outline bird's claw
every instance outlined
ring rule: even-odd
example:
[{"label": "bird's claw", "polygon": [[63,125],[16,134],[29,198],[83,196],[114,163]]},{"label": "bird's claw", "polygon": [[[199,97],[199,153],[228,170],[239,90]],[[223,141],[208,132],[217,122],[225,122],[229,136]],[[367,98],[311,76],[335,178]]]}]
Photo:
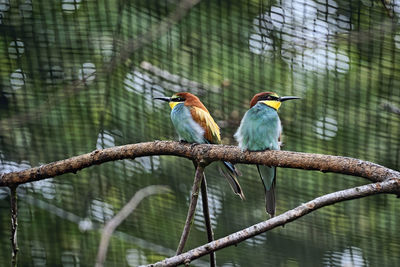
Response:
[{"label": "bird's claw", "polygon": [[191,147],[190,145],[191,149],[192,149],[199,144],[197,143],[191,143]]},{"label": "bird's claw", "polygon": [[191,149],[192,149],[199,144],[197,143],[190,143],[184,140],[179,140],[180,143],[185,145],[186,144],[190,144]]}]

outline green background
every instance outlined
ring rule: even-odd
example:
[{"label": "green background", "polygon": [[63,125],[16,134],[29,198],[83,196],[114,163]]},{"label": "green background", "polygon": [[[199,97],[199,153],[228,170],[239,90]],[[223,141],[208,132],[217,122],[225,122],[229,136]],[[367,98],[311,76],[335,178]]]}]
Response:
[{"label": "green background", "polygon": [[[284,150],[348,156],[370,161],[398,170],[400,166],[400,116],[390,111],[388,106],[400,108],[400,52],[399,1],[394,1],[385,8],[381,1],[304,1],[201,1],[179,20],[173,16],[174,24],[142,43],[143,39],[179,8],[176,1],[84,1],[24,1],[2,0],[0,4],[0,172],[16,171],[89,152],[95,149],[154,140],[171,140],[177,138],[169,118],[170,109],[165,103],[152,101],[153,97],[169,96],[178,91],[189,91],[199,96],[219,125],[224,144],[236,144],[232,137],[254,94],[263,91],[273,91],[279,94],[300,96],[303,100],[285,102],[280,109],[283,131]],[[134,266],[155,262],[175,253],[186,215],[194,172],[190,160],[169,156],[155,156],[114,162],[88,168],[79,172],[23,185],[18,188],[20,266],[93,266],[104,222],[112,218],[139,189],[155,184],[169,185],[174,193],[146,198],[118,229],[111,241],[105,266]],[[395,266],[400,264],[400,207],[395,195],[379,195],[326,207],[285,226],[245,241],[236,246],[217,252],[217,266]],[[255,166],[237,165],[243,174],[239,179],[247,198],[244,202],[234,195],[214,164],[206,168],[212,222],[216,239],[266,219],[263,191]],[[320,195],[367,183],[361,178],[332,174],[279,168],[277,185],[277,214],[282,213]],[[0,265],[7,266],[11,260],[9,190],[0,187]],[[207,242],[201,209],[198,208],[186,248],[192,248]],[[207,266],[208,256],[193,262],[193,266]]]}]

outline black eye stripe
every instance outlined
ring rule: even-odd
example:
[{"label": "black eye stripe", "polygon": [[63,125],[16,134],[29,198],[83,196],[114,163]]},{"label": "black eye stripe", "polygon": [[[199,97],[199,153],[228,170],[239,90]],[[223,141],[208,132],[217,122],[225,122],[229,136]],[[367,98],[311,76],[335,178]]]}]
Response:
[{"label": "black eye stripe", "polygon": [[180,97],[174,97],[176,98],[172,98],[171,101],[174,102],[184,102],[184,99]]},{"label": "black eye stripe", "polygon": [[260,100],[279,100],[279,98],[275,96],[269,95],[264,96],[260,97]]}]

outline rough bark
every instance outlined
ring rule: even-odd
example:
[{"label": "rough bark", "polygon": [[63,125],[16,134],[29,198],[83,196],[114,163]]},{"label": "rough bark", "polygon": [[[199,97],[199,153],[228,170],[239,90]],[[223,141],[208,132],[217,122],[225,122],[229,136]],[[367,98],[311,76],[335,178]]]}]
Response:
[{"label": "rough bark", "polygon": [[57,176],[67,173],[75,173],[84,168],[110,161],[147,156],[158,155],[173,155],[187,158],[206,165],[213,161],[217,161],[222,160],[234,163],[255,164],[262,164],[266,165],[309,170],[316,170],[324,172],[331,172],[363,177],[373,182],[378,182],[390,178],[400,178],[400,173],[380,165],[366,161],[347,157],[307,153],[284,151],[269,151],[255,152],[241,151],[237,146],[211,145],[203,144],[199,145],[185,144],[173,141],[155,141],[108,148],[77,156],[21,171],[0,174],[0,186],[11,186]]}]

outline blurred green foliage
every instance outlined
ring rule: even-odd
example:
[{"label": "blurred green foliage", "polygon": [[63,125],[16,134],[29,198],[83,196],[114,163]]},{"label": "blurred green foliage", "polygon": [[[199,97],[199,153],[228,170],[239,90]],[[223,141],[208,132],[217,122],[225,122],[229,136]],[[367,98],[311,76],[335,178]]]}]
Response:
[{"label": "blurred green foliage", "polygon": [[[198,95],[221,127],[224,144],[236,144],[232,137],[253,95],[261,91],[274,91],[281,95],[300,95],[303,100],[282,105],[280,114],[283,125],[285,150],[341,155],[372,161],[398,170],[400,166],[400,117],[384,108],[385,103],[400,107],[400,41],[398,17],[400,10],[397,1],[393,1],[391,18],[380,1],[254,1],[202,1],[168,30],[121,59],[130,41],[135,44],[177,8],[177,1],[54,1],[22,1],[4,0],[0,5],[0,172],[18,170],[66,158],[100,148],[152,140],[167,140],[176,138],[169,116],[169,106],[151,100],[155,96],[170,95],[176,91],[189,91]],[[143,201],[135,212],[118,228],[109,248],[107,266],[133,266],[154,262],[174,253],[184,224],[194,172],[191,162],[177,157],[155,157],[113,162],[85,169],[76,175],[68,175],[19,186],[19,266],[93,266],[100,238],[99,229],[141,188],[151,184],[168,184],[175,194],[152,197]],[[400,252],[399,206],[394,196],[376,196],[344,203],[322,209],[282,228],[274,230],[217,253],[218,266],[343,266],[350,262],[355,266],[397,266]],[[247,198],[245,202],[236,198],[213,165],[207,168],[212,222],[218,238],[265,219],[263,192],[255,166],[238,166],[244,174],[240,180]],[[358,178],[289,169],[278,169],[277,212],[281,213],[319,195],[366,183]],[[0,189],[0,222],[1,236],[0,265],[8,265],[11,255],[9,236],[9,198],[7,189]],[[200,210],[196,216],[187,249],[207,241]],[[206,257],[192,265],[205,265]]]}]

